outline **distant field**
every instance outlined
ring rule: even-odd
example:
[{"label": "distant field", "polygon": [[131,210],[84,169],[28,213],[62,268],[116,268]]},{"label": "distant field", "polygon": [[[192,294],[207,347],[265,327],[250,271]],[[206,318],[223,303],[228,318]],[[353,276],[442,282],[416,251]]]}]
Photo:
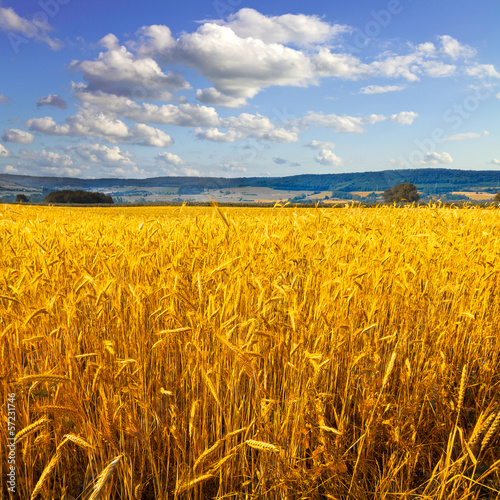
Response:
[{"label": "distant field", "polygon": [[494,498],[500,488],[498,425],[500,283],[499,210],[474,208],[413,207],[273,209],[255,208],[149,207],[76,208],[0,205],[0,410],[1,476],[6,478],[9,395],[15,402],[17,485],[21,499],[95,499],[293,499]]},{"label": "distant field", "polygon": [[383,193],[383,191],[354,191],[350,193],[356,195],[363,197],[365,197],[371,194],[371,193],[375,193],[376,195],[381,196]]},{"label": "distant field", "polygon": [[462,191],[458,191],[456,192],[452,192],[451,194],[467,196],[470,199],[476,201],[484,201],[491,200],[494,198],[495,194],[484,192],[474,192]]}]

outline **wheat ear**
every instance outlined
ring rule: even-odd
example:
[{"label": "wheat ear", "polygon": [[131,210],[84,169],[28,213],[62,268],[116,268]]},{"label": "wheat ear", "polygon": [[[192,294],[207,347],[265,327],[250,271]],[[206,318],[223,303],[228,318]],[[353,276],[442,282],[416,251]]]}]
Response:
[{"label": "wheat ear", "polygon": [[89,500],[97,500],[99,497],[105,485],[111,476],[114,470],[124,455],[122,454],[114,458],[101,473],[98,478]]}]

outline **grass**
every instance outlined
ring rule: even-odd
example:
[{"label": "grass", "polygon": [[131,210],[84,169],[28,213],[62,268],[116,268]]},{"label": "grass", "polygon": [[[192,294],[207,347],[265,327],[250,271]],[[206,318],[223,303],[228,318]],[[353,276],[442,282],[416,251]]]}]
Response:
[{"label": "grass", "polygon": [[[498,498],[500,487],[498,433],[500,410],[498,405],[500,282],[499,212],[492,208],[404,207],[321,209],[206,208],[200,207],[76,208],[0,206],[0,366],[1,456],[7,457],[7,394],[16,393],[17,487],[20,498],[143,499],[275,498],[290,499]],[[2,457],[0,474],[5,478],[7,463]]]}]

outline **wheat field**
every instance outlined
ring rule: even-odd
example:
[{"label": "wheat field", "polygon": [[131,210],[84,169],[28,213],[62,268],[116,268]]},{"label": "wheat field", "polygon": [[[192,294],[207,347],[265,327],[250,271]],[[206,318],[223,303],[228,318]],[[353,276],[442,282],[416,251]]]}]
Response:
[{"label": "wheat field", "polygon": [[16,430],[16,496],[21,499],[299,499],[500,498],[499,422],[500,211],[482,208],[412,207],[274,209],[201,207],[73,208],[0,206],[0,421],[2,498],[10,498],[6,488],[8,395],[15,394]]}]

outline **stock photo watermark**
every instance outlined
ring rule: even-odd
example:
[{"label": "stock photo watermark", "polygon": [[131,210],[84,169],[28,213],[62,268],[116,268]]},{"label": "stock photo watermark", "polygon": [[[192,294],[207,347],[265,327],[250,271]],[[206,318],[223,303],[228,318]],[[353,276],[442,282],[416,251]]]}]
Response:
[{"label": "stock photo watermark", "polygon": [[47,35],[52,29],[49,23],[49,18],[54,18],[60,12],[60,7],[68,4],[72,0],[40,0],[36,3],[40,8],[31,18],[31,20],[26,19],[22,19],[23,28],[19,32],[13,31],[8,32],[7,36],[15,53],[18,54],[21,46],[34,39],[45,41],[51,40],[54,43]]},{"label": "stock photo watermark", "polygon": [[243,0],[215,0],[211,3],[218,17],[222,18],[227,16],[227,15],[232,13],[242,4]]},{"label": "stock photo watermark", "polygon": [[449,128],[438,127],[434,128],[428,136],[423,139],[414,139],[415,148],[406,157],[401,155],[397,158],[397,162],[400,167],[413,168],[416,166],[425,164],[425,159],[428,154],[435,151],[437,145],[447,142],[450,132],[457,132],[464,124],[480,107],[484,102],[495,96],[498,90],[491,78],[487,83],[474,89],[474,92],[465,97],[462,102],[455,103],[447,109],[442,115],[443,123],[447,124]]},{"label": "stock photo watermark", "polygon": [[371,19],[364,24],[363,28],[356,28],[352,35],[352,44],[346,43],[345,47],[353,53],[358,53],[367,47],[372,40],[380,35],[384,29],[388,27],[396,16],[398,16],[404,11],[405,5],[414,1],[412,0],[388,0],[385,8],[380,10],[371,10],[370,15]]},{"label": "stock photo watermark", "polygon": [[15,402],[16,400],[15,393],[9,393],[7,399],[7,474],[6,478],[7,489],[11,495],[16,492],[16,407]]}]

